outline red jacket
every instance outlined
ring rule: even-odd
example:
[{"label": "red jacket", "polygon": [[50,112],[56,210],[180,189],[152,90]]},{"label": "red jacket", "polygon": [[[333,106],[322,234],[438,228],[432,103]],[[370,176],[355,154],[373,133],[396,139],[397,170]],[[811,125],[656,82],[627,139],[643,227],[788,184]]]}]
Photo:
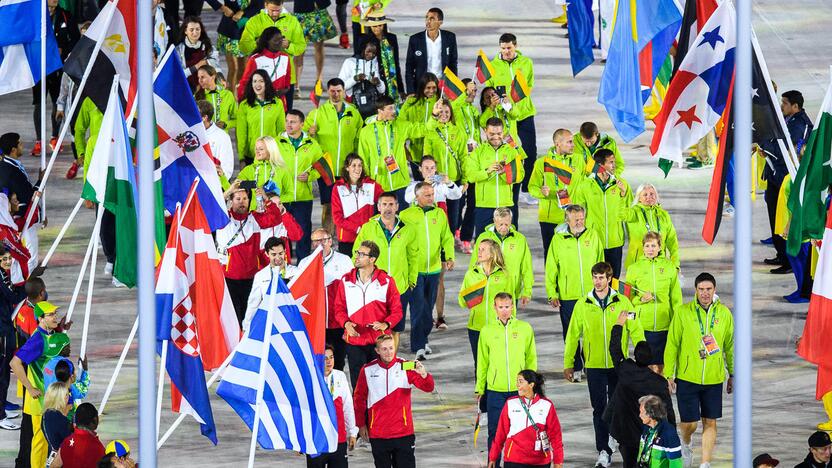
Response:
[{"label": "red jacket", "polygon": [[[248,58],[237,89],[237,98],[239,102],[242,102],[247,84],[256,69],[264,69],[272,79],[272,84],[275,91],[291,87],[291,74],[292,60],[290,56],[284,52],[272,52],[268,50],[264,50],[260,53],[254,54]],[[285,94],[281,98],[285,109],[286,105]]]},{"label": "red jacket", "polygon": [[352,242],[356,239],[359,228],[369,220],[375,213],[376,204],[383,190],[381,186],[366,176],[357,192],[353,192],[350,186],[341,178],[333,185],[331,201],[331,206],[333,221],[336,227],[337,239],[342,242]]},{"label": "red jacket", "polygon": [[265,251],[265,244],[270,237],[286,238],[290,241],[289,245],[284,246],[287,256],[287,261],[291,263],[292,259],[291,242],[295,242],[299,241],[304,237],[304,233],[301,227],[290,213],[287,211],[282,214],[281,223],[274,226],[261,229],[260,238],[261,261],[264,266],[269,263],[269,258]]},{"label": "red jacket", "polygon": [[401,364],[404,360],[398,357],[386,364],[379,359],[371,361],[362,368],[359,375],[354,394],[355,418],[357,428],[367,426],[370,439],[392,439],[414,434],[411,404],[411,385],[425,392],[432,392],[434,388],[434,380],[431,374],[423,378],[414,370],[403,370]]},{"label": "red jacket", "polygon": [[225,267],[225,277],[229,279],[252,279],[257,272],[265,266],[261,252],[261,231],[265,228],[276,226],[282,222],[282,217],[276,204],[267,202],[263,213],[254,211],[241,215],[229,210],[229,216],[231,220],[226,226],[216,231],[216,241],[220,259]]},{"label": "red jacket", "polygon": [[[345,331],[343,338],[349,344],[360,346],[374,344],[377,337],[383,334],[389,334],[402,318],[403,314],[399,292],[392,277],[382,270],[376,268],[368,285],[362,285],[357,279],[357,268],[351,271],[343,276],[336,294],[334,307],[337,323],[343,328],[346,321],[356,324],[355,330],[359,333],[359,337],[352,337]],[[377,322],[386,322],[389,326],[384,332],[375,330],[368,325]]]},{"label": "red jacket", "polygon": [[[496,433],[489,452],[489,461],[496,461],[504,445],[503,456],[504,462],[532,465],[547,465],[552,462],[562,465],[564,458],[561,429],[554,405],[551,401],[535,395],[530,404],[519,396],[509,398],[506,402],[501,413]],[[530,423],[529,416],[530,414],[539,430],[547,435],[551,449],[547,452],[543,451],[538,443],[538,437],[534,427]],[[524,408],[527,404],[528,414]]]}]

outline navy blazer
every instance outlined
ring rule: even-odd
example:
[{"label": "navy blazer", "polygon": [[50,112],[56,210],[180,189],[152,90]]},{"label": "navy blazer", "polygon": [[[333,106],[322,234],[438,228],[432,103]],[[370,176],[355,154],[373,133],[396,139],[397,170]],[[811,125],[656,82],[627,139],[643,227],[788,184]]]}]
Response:
[{"label": "navy blazer", "polygon": [[[427,71],[428,63],[426,37],[426,30],[413,35],[409,39],[408,50],[406,60],[405,82],[407,87],[407,94],[414,94],[419,80]],[[442,45],[442,70],[447,67],[456,74],[458,74],[457,69],[458,59],[456,37],[454,33],[449,31],[440,30]]]}]

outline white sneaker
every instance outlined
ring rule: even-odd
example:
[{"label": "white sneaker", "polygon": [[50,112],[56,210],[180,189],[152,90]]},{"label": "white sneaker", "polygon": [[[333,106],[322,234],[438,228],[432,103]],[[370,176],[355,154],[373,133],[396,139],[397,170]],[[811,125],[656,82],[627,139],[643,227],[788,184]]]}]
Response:
[{"label": "white sneaker", "polygon": [[693,454],[691,445],[682,443],[681,445],[682,451],[683,464],[685,468],[690,468],[692,465]]},{"label": "white sneaker", "polygon": [[108,261],[105,265],[104,270],[104,274],[107,275],[112,275],[114,266],[113,263],[109,262]]},{"label": "white sneaker", "polygon": [[725,205],[723,211],[723,216],[726,217],[734,217],[735,213],[735,208],[731,205]]},{"label": "white sneaker", "polygon": [[17,411],[6,410],[6,419],[15,419],[19,417],[20,417],[20,413],[21,412]]},{"label": "white sneaker", "polygon": [[611,436],[609,436],[608,441],[608,445],[614,454],[617,450],[619,446],[619,444],[616,439],[615,439]]},{"label": "white sneaker", "polygon": [[599,452],[598,458],[595,465],[596,468],[608,468],[611,464],[611,455],[603,450]]},{"label": "white sneaker", "polygon": [[573,376],[572,381],[574,383],[579,383],[582,381],[583,371],[579,370],[573,372]]},{"label": "white sneaker", "polygon": [[701,463],[699,468],[711,468],[711,464],[708,462],[704,462],[706,463]]},{"label": "white sneaker", "polygon": [[539,203],[538,199],[531,196],[529,193],[525,192],[521,192],[519,198],[521,202],[527,205],[534,206],[538,205]]},{"label": "white sneaker", "polygon": [[7,418],[0,420],[0,427],[1,429],[10,430],[19,430],[21,426],[17,423],[13,421],[12,421],[7,416]]},{"label": "white sneaker", "polygon": [[419,361],[423,361],[427,359],[425,351],[425,349],[421,349],[417,350],[415,359]]},{"label": "white sneaker", "polygon": [[128,286],[117,279],[118,278],[113,277],[112,280],[112,285],[117,288],[125,288]]},{"label": "white sneaker", "polygon": [[425,354],[430,355],[432,354],[432,350],[429,344],[430,343],[426,344],[424,350],[425,348]]}]

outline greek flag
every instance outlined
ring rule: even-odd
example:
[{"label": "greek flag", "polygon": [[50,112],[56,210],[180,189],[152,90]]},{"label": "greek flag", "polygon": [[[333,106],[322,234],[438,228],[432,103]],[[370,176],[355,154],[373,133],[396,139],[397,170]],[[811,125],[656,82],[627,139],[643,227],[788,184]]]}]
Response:
[{"label": "greek flag", "polygon": [[275,276],[262,303],[264,307],[257,311],[250,325],[248,334],[240,341],[217,389],[217,394],[231,406],[249,427],[253,428],[255,413],[259,410],[257,440],[261,447],[268,450],[283,449],[314,455],[333,452],[337,449],[337,423],[334,404],[321,372],[315,364],[309,337],[298,307],[287,286],[279,276]]}]

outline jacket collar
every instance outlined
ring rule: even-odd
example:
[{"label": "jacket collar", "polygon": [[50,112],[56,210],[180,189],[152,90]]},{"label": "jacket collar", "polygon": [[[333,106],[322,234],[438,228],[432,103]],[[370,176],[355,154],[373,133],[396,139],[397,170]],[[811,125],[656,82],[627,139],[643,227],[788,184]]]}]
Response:
[{"label": "jacket collar", "polygon": [[[620,294],[616,290],[609,286],[610,291],[608,296],[607,305],[609,305],[620,301]],[[601,307],[596,299],[594,293],[594,288],[588,292],[585,298],[585,302]]]}]

